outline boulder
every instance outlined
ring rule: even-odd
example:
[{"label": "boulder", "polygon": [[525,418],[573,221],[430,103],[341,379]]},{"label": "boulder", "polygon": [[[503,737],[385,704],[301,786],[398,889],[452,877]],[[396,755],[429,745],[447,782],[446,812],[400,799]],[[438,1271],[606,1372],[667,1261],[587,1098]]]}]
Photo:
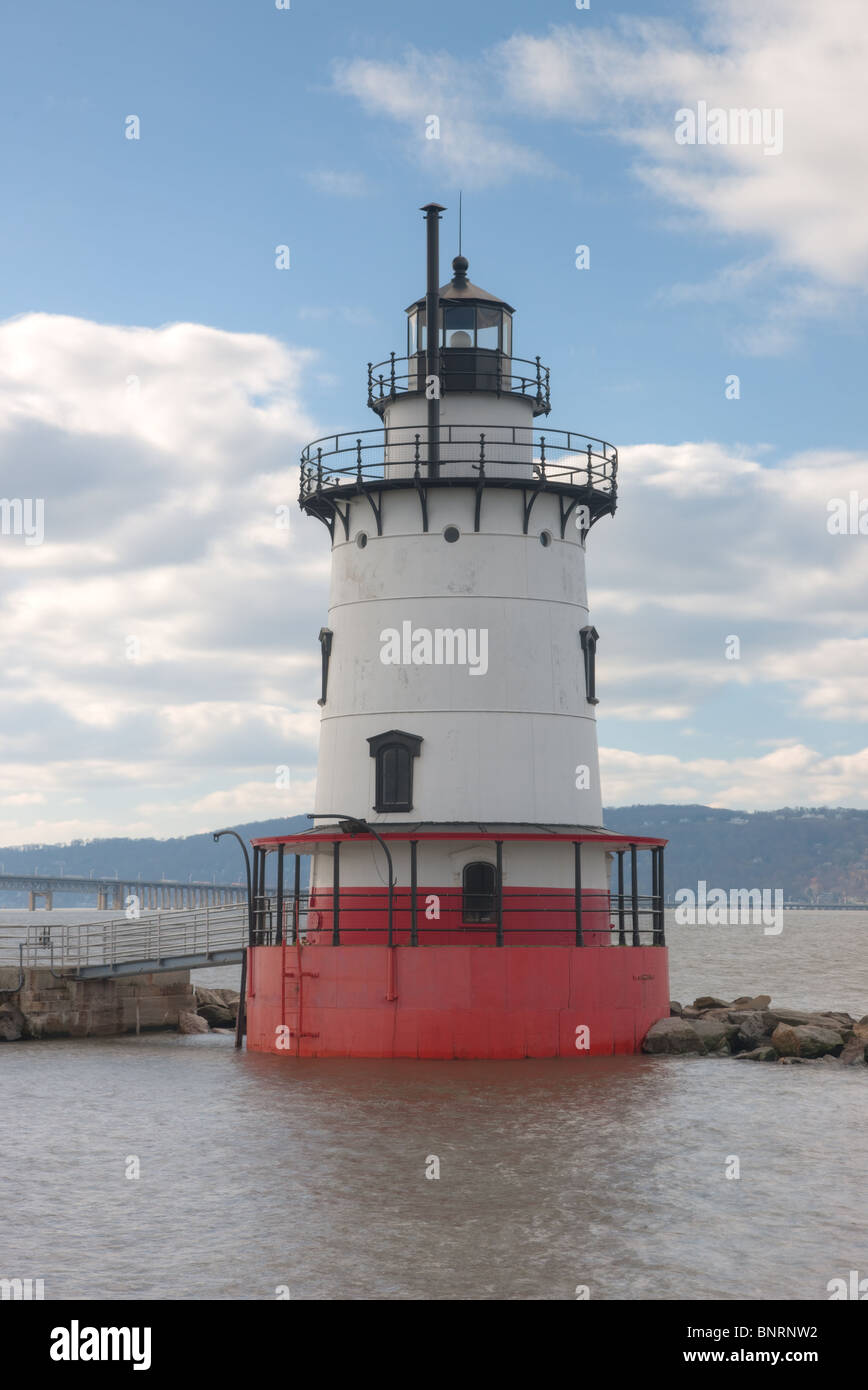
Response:
[{"label": "boulder", "polygon": [[693,1008],[700,1011],[704,1011],[712,1008],[725,1009],[730,1007],[727,1002],[712,996],[702,996],[694,1000],[693,1004]]},{"label": "boulder", "polygon": [[722,1019],[713,1019],[706,1016],[693,1022],[691,1026],[701,1039],[707,1051],[712,1052],[716,1051],[731,1052],[732,1040],[739,1032],[738,1026]]},{"label": "boulder", "polygon": [[235,1023],[235,1014],[226,1005],[222,1003],[203,1003],[198,1006],[197,1015],[213,1027],[228,1027]]},{"label": "boulder", "polygon": [[813,1025],[792,1025],[780,1022],[772,1035],[772,1043],[779,1056],[796,1056],[802,1059],[820,1058],[828,1053],[838,1053],[843,1049],[844,1041],[840,1031]]},{"label": "boulder", "polygon": [[839,1015],[823,1012],[815,1012],[782,1008],[774,1008],[766,1011],[775,1022],[796,1026],[802,1025],[824,1027],[839,1031],[843,1028],[849,1029],[853,1024],[848,1015]]},{"label": "boulder", "polygon": [[185,1012],[180,1012],[178,1018],[178,1031],[182,1034],[189,1035],[209,1032],[209,1025],[205,1018],[199,1015]]},{"label": "boulder", "polygon": [[224,1004],[236,1014],[240,1001],[240,994],[238,990],[222,988],[214,991],[222,1000]]},{"label": "boulder", "polygon": [[15,1041],[22,1038],[25,1025],[24,1015],[17,1005],[8,1002],[0,1005],[0,1040]]},{"label": "boulder", "polygon": [[852,1034],[846,1042],[844,1048],[839,1057],[840,1062],[844,1065],[851,1065],[868,1062],[868,1018],[853,1025]]},{"label": "boulder", "polygon": [[763,1043],[769,1041],[775,1025],[771,1017],[761,1011],[730,1011],[729,1017],[730,1021],[737,1031],[735,1043],[735,1051],[752,1051]]},{"label": "boulder", "polygon": [[744,1051],[737,1053],[736,1060],[771,1061],[777,1060],[777,1054],[774,1047],[769,1044],[765,1044],[748,1051]]},{"label": "boulder", "polygon": [[771,1002],[771,996],[765,995],[740,997],[732,1002],[731,1008],[736,1009],[749,1011],[766,1010]]},{"label": "boulder", "polygon": [[702,1017],[702,1011],[692,1006],[683,1006],[681,1016],[686,1019],[696,1019]]},{"label": "boulder", "polygon": [[682,1005],[676,1001],[670,1001],[670,1016],[676,1017],[677,1016],[681,1016],[682,1012]]},{"label": "boulder", "polygon": [[670,1017],[657,1021],[650,1029],[643,1042],[643,1052],[655,1054],[681,1055],[691,1053],[703,1054],[706,1050],[705,1044],[696,1029],[690,1022],[678,1017]]},{"label": "boulder", "polygon": [[225,1001],[222,996],[222,991],[214,990],[204,986],[196,985],[193,992],[197,1003],[197,1008],[206,1005],[221,1007],[225,1006]]}]

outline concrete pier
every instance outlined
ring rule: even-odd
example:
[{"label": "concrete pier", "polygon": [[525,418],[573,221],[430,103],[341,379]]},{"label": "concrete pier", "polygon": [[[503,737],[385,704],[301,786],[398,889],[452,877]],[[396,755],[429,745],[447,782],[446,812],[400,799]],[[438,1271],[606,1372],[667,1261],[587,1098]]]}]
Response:
[{"label": "concrete pier", "polygon": [[24,1038],[111,1036],[177,1027],[180,1013],[195,1013],[197,1007],[188,971],[165,972],[113,979],[78,980],[73,977],[57,978],[48,968],[25,969],[23,985],[14,993],[7,992],[19,985],[18,969],[3,967],[0,971],[0,1037],[14,1035],[13,1019],[23,1014],[22,1030]]}]

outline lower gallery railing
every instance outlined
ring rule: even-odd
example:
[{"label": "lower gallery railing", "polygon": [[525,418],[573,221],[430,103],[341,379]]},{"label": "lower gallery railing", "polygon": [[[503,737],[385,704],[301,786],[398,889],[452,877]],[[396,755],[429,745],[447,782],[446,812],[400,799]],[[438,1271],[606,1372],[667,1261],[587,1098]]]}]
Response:
[{"label": "lower gallery railing", "polygon": [[342,889],[336,906],[331,890],[285,895],[280,915],[275,893],[256,896],[252,945],[304,944],[331,945],[477,945],[664,946],[663,902],[660,894],[624,894],[583,891],[578,912],[574,894],[550,889],[540,892],[515,890],[504,895],[500,908],[480,906],[469,921],[465,915],[466,898],[461,889],[416,893],[395,887],[392,896],[392,923],[389,932],[389,891]]}]

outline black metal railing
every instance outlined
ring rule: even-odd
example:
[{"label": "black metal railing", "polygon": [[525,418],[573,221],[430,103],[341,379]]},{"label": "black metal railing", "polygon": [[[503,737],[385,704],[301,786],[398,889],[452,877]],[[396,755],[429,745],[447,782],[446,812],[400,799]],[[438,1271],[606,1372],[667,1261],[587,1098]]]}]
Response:
[{"label": "black metal railing", "polygon": [[[430,920],[426,915],[431,891],[394,888],[392,945],[438,945],[448,936],[456,945],[463,939],[480,945],[665,946],[663,900],[659,894],[619,894],[583,892],[579,911],[572,892],[513,892],[502,898],[488,922],[466,922],[461,915],[465,901],[460,889],[439,893],[439,920]],[[253,945],[298,944],[315,938],[318,945],[385,943],[388,896],[386,890],[319,889],[312,892],[286,893],[279,904],[276,892],[258,894],[254,900]]]},{"label": "black metal railing", "polygon": [[[438,426],[440,481],[452,485],[461,477],[473,484],[488,481],[589,491],[615,505],[618,459],[616,447],[602,440],[573,431],[494,424],[450,424]],[[335,434],[319,438],[302,449],[299,498],[301,505],[322,494],[333,495],[346,488],[347,495],[371,485],[412,485],[420,480],[427,482],[428,427],[421,425],[417,428],[401,426]]]},{"label": "black metal railing", "polygon": [[[532,360],[506,356],[498,352],[482,352],[477,349],[445,349],[440,354],[438,375],[441,395],[445,395],[452,391],[490,391],[499,396],[503,394],[517,394],[533,400],[535,414],[548,414],[551,408],[550,391],[550,370],[537,357]],[[375,410],[379,410],[400,395],[424,391],[426,387],[427,363],[424,354],[401,358],[393,352],[387,360],[374,364],[368,363],[368,405]]]}]

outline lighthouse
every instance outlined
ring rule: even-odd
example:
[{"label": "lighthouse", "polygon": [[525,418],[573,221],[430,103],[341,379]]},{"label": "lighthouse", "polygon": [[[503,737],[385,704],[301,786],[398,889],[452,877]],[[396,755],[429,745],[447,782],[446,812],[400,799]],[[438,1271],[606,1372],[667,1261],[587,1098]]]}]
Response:
[{"label": "lighthouse", "polygon": [[377,425],[320,438],[302,451],[299,506],[323,525],[331,551],[330,606],[318,633],[320,733],[316,799],[309,831],[254,840],[252,927],[248,961],[248,1048],[297,1057],[501,1058],[605,1055],[638,1051],[649,1026],[669,1011],[664,919],[664,840],[612,833],[604,828],[596,728],[599,634],[589,610],[585,561],[593,527],[617,509],[617,449],[600,439],[550,425],[550,372],[539,356],[519,356],[513,303],[474,284],[466,256],[456,255],[448,283],[439,284],[439,228],[443,207],[425,206],[427,284],[406,310],[406,346],[367,368],[367,402]]}]

